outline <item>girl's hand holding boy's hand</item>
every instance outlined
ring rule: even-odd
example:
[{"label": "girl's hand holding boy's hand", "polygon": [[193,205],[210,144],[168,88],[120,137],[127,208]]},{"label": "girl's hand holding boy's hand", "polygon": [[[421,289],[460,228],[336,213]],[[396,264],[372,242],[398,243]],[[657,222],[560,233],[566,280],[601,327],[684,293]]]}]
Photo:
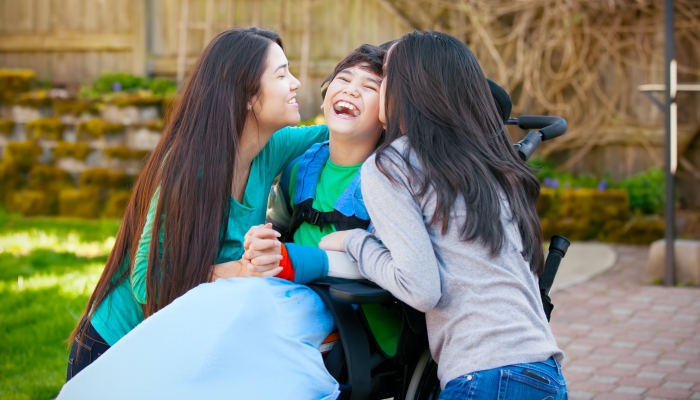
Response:
[{"label": "girl's hand holding boy's hand", "polygon": [[318,247],[324,250],[331,251],[338,251],[345,252],[343,245],[343,241],[345,236],[351,231],[348,230],[344,231],[340,231],[329,234],[323,237],[319,243]]},{"label": "girl's hand holding boy's hand", "polygon": [[279,265],[280,260],[282,259],[280,242],[276,239],[281,235],[273,230],[271,224],[263,225],[253,226],[245,236],[244,243],[244,253],[242,258],[237,261],[232,261],[215,265],[214,268],[211,281],[221,278],[240,277],[268,277],[275,276],[283,270]]}]

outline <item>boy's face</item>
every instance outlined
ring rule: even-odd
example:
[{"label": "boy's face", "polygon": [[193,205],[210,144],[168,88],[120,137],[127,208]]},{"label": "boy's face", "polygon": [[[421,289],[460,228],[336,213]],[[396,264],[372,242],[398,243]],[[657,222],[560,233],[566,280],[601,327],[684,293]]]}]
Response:
[{"label": "boy's face", "polygon": [[331,133],[360,140],[372,140],[376,143],[382,130],[382,124],[378,119],[379,105],[379,92],[382,78],[357,66],[346,69],[337,74],[328,87],[323,105],[325,119]]}]

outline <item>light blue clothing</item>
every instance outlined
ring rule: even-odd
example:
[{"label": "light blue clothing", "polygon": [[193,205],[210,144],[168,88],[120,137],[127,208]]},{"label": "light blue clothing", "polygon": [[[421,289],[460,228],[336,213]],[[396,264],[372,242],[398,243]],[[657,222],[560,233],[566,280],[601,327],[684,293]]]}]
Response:
[{"label": "light blue clothing", "polygon": [[[306,200],[317,197],[317,186],[330,157],[329,141],[315,144],[300,157],[298,163],[291,163],[287,168],[294,168],[296,165],[296,180],[287,184],[290,188],[295,187],[291,191],[294,195],[294,204],[299,204]],[[352,180],[338,199],[333,208],[348,217],[355,216],[361,219],[369,220],[370,218],[365,206],[362,196],[360,181],[360,174],[359,170]]]},{"label": "light blue clothing", "polygon": [[[230,197],[230,207],[225,234],[219,242],[220,251],[216,263],[222,263],[240,259],[243,253],[243,244],[244,236],[251,226],[265,223],[267,196],[274,180],[291,161],[306,151],[311,145],[328,139],[329,130],[325,124],[316,126],[288,127],[275,132],[271,138],[252,162],[249,176],[242,203]],[[91,324],[111,347],[144,319],[140,304],[146,303],[146,285],[147,263],[158,193],[155,194],[150,206],[143,232],[137,251],[134,268],[130,279],[126,279],[118,285],[97,308],[91,319]],[[307,270],[305,283],[325,276],[322,266]]]},{"label": "light blue clothing", "polygon": [[82,399],[96,396],[102,399],[334,399],[339,395],[338,384],[325,368],[318,347],[334,327],[332,316],[319,297],[308,287],[275,278],[233,278],[199,285],[143,322],[64,386],[57,399]]}]

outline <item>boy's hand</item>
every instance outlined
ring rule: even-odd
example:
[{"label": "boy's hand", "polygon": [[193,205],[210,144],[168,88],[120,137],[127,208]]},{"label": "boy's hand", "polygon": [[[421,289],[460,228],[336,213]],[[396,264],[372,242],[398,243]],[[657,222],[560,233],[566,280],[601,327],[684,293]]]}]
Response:
[{"label": "boy's hand", "polygon": [[343,241],[345,237],[350,231],[346,230],[332,233],[323,237],[319,243],[318,247],[324,250],[333,251],[338,251],[345,252],[343,245]]}]

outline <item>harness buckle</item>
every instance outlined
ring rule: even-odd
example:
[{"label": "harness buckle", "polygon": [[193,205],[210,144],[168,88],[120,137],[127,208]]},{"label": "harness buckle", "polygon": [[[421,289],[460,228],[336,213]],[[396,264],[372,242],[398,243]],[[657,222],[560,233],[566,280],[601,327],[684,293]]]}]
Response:
[{"label": "harness buckle", "polygon": [[312,207],[307,207],[304,211],[301,216],[306,222],[312,225],[317,226],[322,230],[324,225],[324,221],[322,217],[322,213],[316,210]]}]

